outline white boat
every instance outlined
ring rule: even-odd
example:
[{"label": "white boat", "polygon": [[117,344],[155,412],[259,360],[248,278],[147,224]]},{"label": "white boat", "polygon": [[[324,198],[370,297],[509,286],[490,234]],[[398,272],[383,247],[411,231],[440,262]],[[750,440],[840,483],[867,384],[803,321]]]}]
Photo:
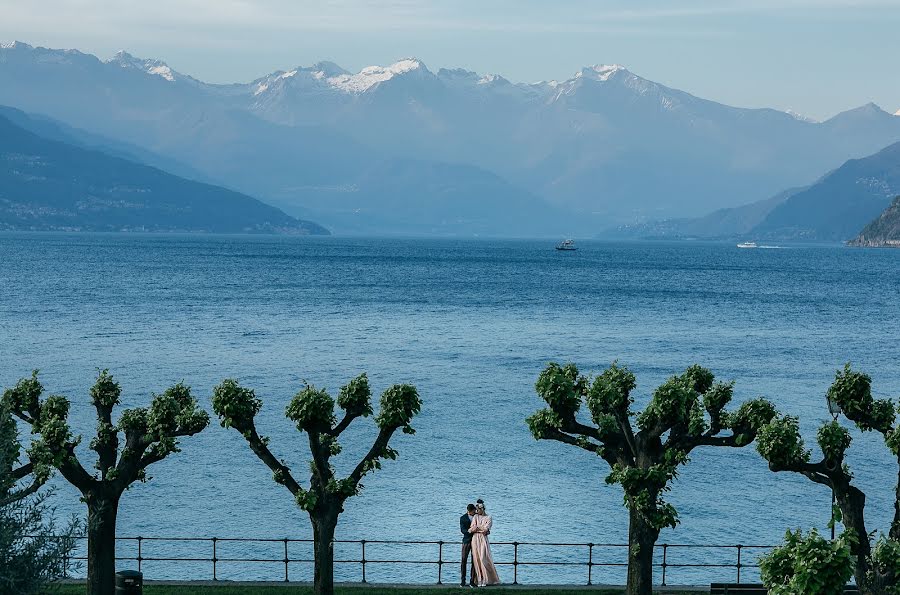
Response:
[{"label": "white boat", "polygon": [[759,246],[754,242],[743,242],[737,244],[738,249],[739,248],[758,248]]},{"label": "white boat", "polygon": [[571,239],[567,239],[556,245],[555,249],[562,251],[573,251],[578,249],[575,245],[574,240]]}]

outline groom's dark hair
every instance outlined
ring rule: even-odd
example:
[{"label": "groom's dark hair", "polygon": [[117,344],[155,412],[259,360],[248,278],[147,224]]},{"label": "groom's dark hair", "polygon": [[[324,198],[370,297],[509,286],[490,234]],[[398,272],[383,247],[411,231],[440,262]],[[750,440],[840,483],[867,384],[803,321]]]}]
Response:
[{"label": "groom's dark hair", "polygon": [[470,504],[467,505],[467,511],[470,512],[474,512],[476,508],[475,505],[470,503]]}]

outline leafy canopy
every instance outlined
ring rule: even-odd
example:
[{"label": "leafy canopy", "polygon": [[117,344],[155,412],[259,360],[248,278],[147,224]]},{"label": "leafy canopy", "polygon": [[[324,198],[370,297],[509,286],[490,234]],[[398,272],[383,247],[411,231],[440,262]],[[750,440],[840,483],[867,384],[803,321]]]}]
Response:
[{"label": "leafy canopy", "polygon": [[[272,470],[275,482],[288,488],[301,508],[311,513],[327,510],[334,502],[339,510],[344,500],[359,493],[362,488],[361,479],[368,473],[381,468],[381,460],[396,459],[398,453],[387,445],[391,437],[399,428],[405,433],[415,433],[410,421],[421,410],[421,401],[415,387],[407,384],[394,385],[383,392],[380,399],[380,407],[375,419],[379,432],[370,450],[346,478],[337,478],[330,459],[342,451],[338,438],[356,418],[372,416],[371,391],[367,376],[364,372],[340,388],[336,401],[327,391],[307,384],[292,398],[285,410],[286,417],[295,423],[298,430],[307,434],[312,455],[310,485],[309,489],[303,488],[294,478],[288,466],[272,454],[268,447],[269,440],[258,433],[254,419],[261,409],[262,402],[251,389],[242,387],[236,380],[227,379],[214,388],[212,402],[214,411],[220,418],[223,427],[233,427],[243,435],[256,455]],[[339,422],[335,405],[344,412]]]},{"label": "leafy canopy", "polygon": [[[589,451],[604,459],[612,469],[605,481],[623,486],[626,505],[641,514],[655,529],[678,524],[677,511],[661,497],[677,474],[678,466],[688,463],[690,451],[699,446],[743,446],[753,441],[758,430],[777,414],[772,403],[762,398],[744,403],[734,412],[725,411],[733,396],[733,384],[716,381],[712,372],[698,365],[692,365],[680,375],[671,377],[654,391],[648,405],[640,412],[634,412],[632,392],[636,385],[635,376],[628,368],[615,363],[592,379],[582,376],[575,365],[549,363],[538,377],[534,388],[547,406],[529,417],[526,422],[535,439],[560,441]],[[586,405],[593,426],[583,422],[578,418],[582,404]],[[724,430],[731,430],[730,435],[723,435]]]},{"label": "leafy canopy", "polygon": [[787,531],[784,543],[768,554],[760,558],[761,579],[772,595],[795,595],[803,593],[814,593],[820,595],[843,595],[845,587],[853,572],[853,561],[849,545],[843,537],[832,542],[820,536],[814,528],[805,537],[799,528],[796,532]]}]

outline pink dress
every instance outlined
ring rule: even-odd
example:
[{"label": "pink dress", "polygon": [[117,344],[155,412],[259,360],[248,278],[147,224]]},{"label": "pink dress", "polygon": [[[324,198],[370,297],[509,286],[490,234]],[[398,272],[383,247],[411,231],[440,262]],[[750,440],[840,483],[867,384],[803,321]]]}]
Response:
[{"label": "pink dress", "polygon": [[477,579],[477,584],[481,587],[499,584],[500,580],[493,560],[488,539],[486,532],[490,532],[492,525],[492,518],[488,515],[474,515],[469,531],[473,536],[471,545],[474,566]]}]

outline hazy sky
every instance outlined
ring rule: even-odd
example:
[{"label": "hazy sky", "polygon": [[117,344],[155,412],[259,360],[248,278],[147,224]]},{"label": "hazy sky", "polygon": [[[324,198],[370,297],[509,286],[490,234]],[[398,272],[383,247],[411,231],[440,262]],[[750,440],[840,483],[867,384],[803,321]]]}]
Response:
[{"label": "hazy sky", "polygon": [[385,64],[407,56],[417,56],[431,68],[462,67],[484,73],[499,73],[516,82],[569,78],[582,66],[599,63],[621,63],[640,76],[708,98],[739,106],[766,106],[793,110],[819,118],[872,101],[892,112],[900,108],[900,0],[321,0],[0,0],[0,41],[19,40],[50,47],[76,48],[104,58],[123,48],[138,56],[165,59],[173,68],[211,82],[247,81],[269,72],[328,59],[354,71],[371,64]]}]

